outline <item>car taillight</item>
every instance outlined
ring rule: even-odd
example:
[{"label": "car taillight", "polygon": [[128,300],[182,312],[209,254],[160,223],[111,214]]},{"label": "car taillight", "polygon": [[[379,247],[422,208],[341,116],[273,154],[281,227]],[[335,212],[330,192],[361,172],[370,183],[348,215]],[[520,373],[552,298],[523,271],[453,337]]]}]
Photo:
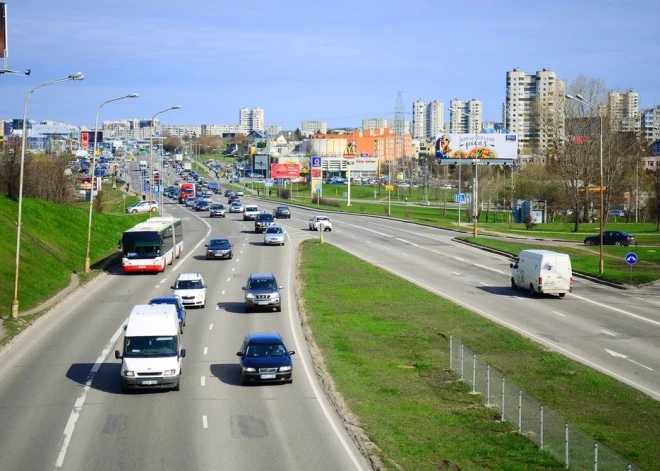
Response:
[{"label": "car taillight", "polygon": [[542,281],[542,277],[539,277],[538,280],[538,285],[541,286],[542,286],[543,282]]},{"label": "car taillight", "polygon": [[626,241],[630,241],[631,239],[631,237],[626,237]]},{"label": "car taillight", "polygon": [[570,284],[572,287],[573,281],[573,277],[570,277]]}]

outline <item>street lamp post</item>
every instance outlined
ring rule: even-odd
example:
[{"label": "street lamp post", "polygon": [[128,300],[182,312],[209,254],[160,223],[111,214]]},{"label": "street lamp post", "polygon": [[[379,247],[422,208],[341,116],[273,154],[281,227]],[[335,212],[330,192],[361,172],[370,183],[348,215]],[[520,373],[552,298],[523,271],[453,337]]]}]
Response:
[{"label": "street lamp post", "polygon": [[[153,193],[154,184],[153,175],[153,141],[154,125],[154,121],[157,115],[167,112],[167,111],[179,109],[182,107],[178,105],[176,105],[156,113],[152,116],[150,124],[150,146],[149,150],[150,156],[150,168],[149,197],[149,202],[151,202],[151,196]],[[153,217],[152,216],[152,210],[151,203],[149,203],[149,218]]]},{"label": "street lamp post", "polygon": [[[90,256],[91,234],[94,193],[94,183],[96,179],[95,170],[95,166],[97,155],[98,119],[101,108],[108,103],[129,98],[136,98],[140,96],[136,92],[128,95],[108,100],[102,103],[97,109],[95,120],[94,134],[94,144],[92,160],[90,200],[88,222],[88,231],[86,253],[84,270],[86,274],[90,272]],[[97,192],[100,190],[97,187]]]},{"label": "street lamp post", "polygon": [[603,118],[600,109],[595,105],[587,100],[579,94],[576,94],[574,98],[571,94],[566,94],[565,97],[571,100],[575,100],[588,106],[598,114],[600,122],[600,137],[599,148],[600,170],[600,186],[599,190],[600,198],[600,213],[599,222],[600,230],[599,253],[599,272],[601,275],[604,271],[603,240],[604,224],[604,216],[605,212],[604,203],[604,190],[603,186],[604,182],[603,175]]},{"label": "street lamp post", "polygon": [[29,99],[33,92],[40,88],[71,80],[79,81],[84,79],[84,74],[77,72],[66,77],[59,79],[43,83],[38,85],[31,90],[26,97],[24,104],[24,110],[22,126],[21,158],[20,165],[19,188],[17,227],[16,257],[15,262],[14,297],[12,303],[11,313],[13,318],[17,318],[19,311],[18,288],[19,263],[20,257],[20,241],[22,221],[22,201],[24,177],[24,166],[27,128],[26,124],[27,118],[27,108]]}]

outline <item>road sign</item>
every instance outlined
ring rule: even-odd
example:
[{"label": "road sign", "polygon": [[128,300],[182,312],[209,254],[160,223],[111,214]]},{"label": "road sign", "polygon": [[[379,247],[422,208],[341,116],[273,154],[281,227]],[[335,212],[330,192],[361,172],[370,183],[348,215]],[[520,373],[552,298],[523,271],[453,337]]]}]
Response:
[{"label": "road sign", "polygon": [[317,185],[316,190],[315,190],[317,194],[320,194],[321,193],[321,189],[320,186]]},{"label": "road sign", "polygon": [[628,253],[627,255],[626,253],[625,259],[626,263],[630,265],[633,265],[637,263],[638,259],[637,255],[634,253]]},{"label": "road sign", "polygon": [[385,185],[385,190],[388,191],[394,191],[394,186],[392,185]]},{"label": "road sign", "polygon": [[143,192],[145,193],[149,192],[149,188],[150,186],[148,181],[145,181],[143,185]]},{"label": "road sign", "polygon": [[273,186],[273,179],[269,178],[268,178],[264,180],[264,186],[269,187]]},{"label": "road sign", "polygon": [[466,195],[463,193],[456,193],[458,194],[454,194],[454,202],[457,203],[465,203],[466,201]]},{"label": "road sign", "polygon": [[311,167],[314,168],[321,168],[322,166],[321,156],[314,156],[312,157],[311,158]]},{"label": "road sign", "polygon": [[122,193],[122,199],[124,199],[124,201],[127,197],[126,193]]}]

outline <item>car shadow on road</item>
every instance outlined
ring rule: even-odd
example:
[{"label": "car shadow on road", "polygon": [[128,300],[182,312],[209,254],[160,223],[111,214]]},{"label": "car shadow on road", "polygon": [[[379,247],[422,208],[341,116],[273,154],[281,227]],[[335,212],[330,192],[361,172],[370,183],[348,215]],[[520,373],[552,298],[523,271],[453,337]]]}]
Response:
[{"label": "car shadow on road", "polygon": [[[122,394],[120,381],[121,363],[103,363],[92,379],[91,388],[103,392],[113,394]],[[91,363],[76,363],[71,365],[66,374],[67,378],[83,386],[85,386],[90,376],[91,369],[95,366]]]},{"label": "car shadow on road", "polygon": [[486,292],[490,294],[513,297],[511,296],[524,295],[527,294],[522,290],[515,290],[508,286],[477,286],[478,289]]},{"label": "car shadow on road", "polygon": [[216,304],[217,310],[223,310],[230,313],[243,314],[245,313],[244,307],[244,303],[240,302],[220,302]]},{"label": "car shadow on road", "polygon": [[229,385],[236,386],[241,386],[241,382],[240,377],[241,376],[240,369],[239,363],[233,363],[211,364],[210,369],[211,374],[222,382]]}]

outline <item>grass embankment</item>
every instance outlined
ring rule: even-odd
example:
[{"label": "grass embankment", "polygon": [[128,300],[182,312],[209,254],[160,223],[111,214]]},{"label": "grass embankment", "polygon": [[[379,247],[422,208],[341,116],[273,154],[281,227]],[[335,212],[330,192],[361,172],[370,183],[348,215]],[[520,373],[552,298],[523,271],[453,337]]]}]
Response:
[{"label": "grass embankment", "polygon": [[[86,253],[89,206],[79,207],[52,204],[42,200],[24,198],[22,219],[18,299],[21,312],[36,306],[69,284],[71,272],[83,272]],[[8,262],[0,265],[0,316],[6,318],[10,313],[13,296],[16,249],[16,239],[17,201],[0,196],[0,220],[5,221],[0,227],[0,258]],[[94,212],[93,217],[90,257],[92,265],[115,252],[122,232],[148,217],[146,214],[134,215],[115,214]],[[121,211],[120,202],[113,203]]]},{"label": "grass embankment", "polygon": [[456,469],[469,470],[508,470],[559,469],[563,466],[516,432],[510,422],[498,422],[495,410],[483,406],[481,397],[468,394],[471,389],[447,371],[449,363],[448,335],[455,334],[472,350],[527,393],[603,444],[645,469],[655,469],[660,459],[660,403],[639,392],[608,377],[540,346],[463,308],[347,254],[329,244],[306,240],[302,247],[301,271],[302,295],[308,322],[336,386],[370,438],[381,449],[378,453],[390,469],[396,469],[395,463],[408,470]]},{"label": "grass embankment", "polygon": [[[653,247],[637,246],[625,247],[603,246],[604,260],[604,274],[599,274],[599,247],[562,247],[542,245],[537,242],[519,242],[508,240],[501,240],[485,238],[460,237],[460,239],[479,245],[491,248],[516,256],[524,249],[546,249],[569,254],[571,258],[571,263],[574,271],[615,283],[623,284],[638,285],[660,280],[660,249]],[[625,255],[630,252],[638,254],[638,261],[631,270],[625,259]]]}]

